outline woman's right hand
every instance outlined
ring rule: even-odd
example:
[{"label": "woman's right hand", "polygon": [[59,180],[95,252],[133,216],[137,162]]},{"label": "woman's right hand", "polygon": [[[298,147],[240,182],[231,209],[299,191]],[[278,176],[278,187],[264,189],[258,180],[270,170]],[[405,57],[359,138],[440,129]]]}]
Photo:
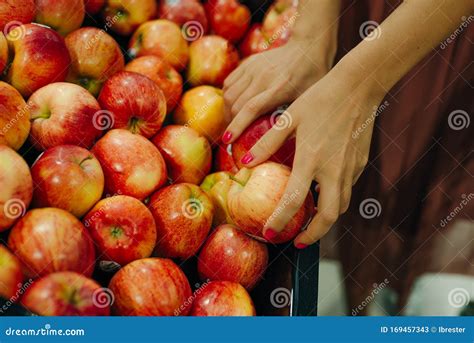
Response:
[{"label": "woman's right hand", "polygon": [[308,40],[290,40],[286,45],[281,47],[248,57],[238,68],[229,75],[224,84],[224,96],[227,112],[233,119],[223,136],[223,143],[232,143],[256,118],[285,104],[291,103],[326,74],[331,68],[334,58],[334,53],[325,51],[311,46],[312,42]]}]

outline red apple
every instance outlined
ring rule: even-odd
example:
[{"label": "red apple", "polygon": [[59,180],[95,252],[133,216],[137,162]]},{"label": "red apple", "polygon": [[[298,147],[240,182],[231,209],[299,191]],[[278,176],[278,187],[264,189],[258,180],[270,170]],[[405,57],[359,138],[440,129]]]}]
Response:
[{"label": "red apple", "polygon": [[208,24],[204,8],[200,2],[196,0],[161,0],[159,8],[159,14],[161,19],[166,19],[174,22],[185,30],[190,29],[192,24],[194,30],[198,31],[191,34],[200,34],[201,36],[207,32]]},{"label": "red apple", "polygon": [[20,93],[14,88],[8,84],[0,81],[0,144],[7,145],[16,150],[20,148],[28,137],[30,130],[30,110]]},{"label": "red apple", "polygon": [[173,120],[177,124],[191,127],[201,134],[207,137],[212,146],[218,142],[229,122],[228,118],[225,115],[225,110],[222,90],[211,86],[200,86],[191,89],[184,93],[174,113]]},{"label": "red apple", "polygon": [[149,207],[155,219],[157,227],[158,237],[155,251],[158,256],[163,257],[187,259],[197,253],[203,243],[209,232],[211,227],[214,207],[210,199],[198,186],[187,183],[182,183],[166,187],[151,196]]},{"label": "red apple", "polygon": [[86,13],[92,16],[98,14],[104,6],[106,0],[84,0],[85,9]]},{"label": "red apple", "polygon": [[81,222],[71,214],[61,209],[54,208],[32,209],[14,225],[9,236],[8,245],[23,264],[25,275],[32,278],[43,276],[53,272],[62,271],[75,271],[90,277],[94,268],[95,260],[94,246],[92,240]]},{"label": "red apple", "polygon": [[233,222],[230,216],[227,205],[227,200],[228,192],[232,184],[231,174],[226,172],[218,172],[209,175],[204,179],[200,186],[208,195],[212,201],[214,206],[213,226],[216,226],[227,223],[232,224]]},{"label": "red apple", "polygon": [[[239,137],[232,145],[232,155],[238,168],[244,167],[241,161],[241,159],[258,141],[263,135],[275,125],[281,125],[278,121],[279,116],[271,115],[267,115],[260,117],[251,124]],[[294,137],[287,140],[277,152],[268,159],[271,161],[287,165],[291,168],[293,164],[295,149],[295,145],[296,141]],[[282,114],[282,122],[287,119],[286,114]]]},{"label": "red apple", "polygon": [[41,316],[106,316],[110,315],[110,304],[113,296],[109,293],[93,280],[86,277],[78,273],[65,271],[66,272],[58,272],[47,275],[35,281],[27,290],[21,300],[22,305],[34,313]]},{"label": "red apple", "polygon": [[157,237],[155,222],[151,213],[143,203],[133,197],[125,196],[113,196],[104,199],[97,203],[94,207],[83,219],[84,224],[89,230],[98,250],[98,254],[102,260],[107,260],[112,261],[121,265],[125,265],[135,260],[148,257],[152,254]]},{"label": "red apple", "polygon": [[168,169],[168,175],[174,183],[181,182],[186,182],[195,184],[199,184],[209,172],[211,167],[212,154],[211,147],[206,138],[193,129],[189,127],[178,125],[169,125],[160,130],[157,135],[153,138],[152,142],[158,147],[164,158]]},{"label": "red apple", "polygon": [[84,0],[36,0],[36,17],[35,22],[46,25],[56,30],[60,34],[64,36],[77,29],[81,26],[85,16]]},{"label": "red apple", "polygon": [[13,27],[18,25],[19,23],[28,24],[32,22],[34,18],[35,14],[35,0],[2,0],[0,3],[0,32],[8,33]]},{"label": "red apple", "polygon": [[129,54],[134,57],[138,57],[148,55],[154,55],[160,57],[174,67],[178,71],[182,71],[187,65],[189,54],[188,45],[179,26],[173,22],[161,19],[144,23],[136,30],[129,43]]},{"label": "red apple", "polygon": [[156,0],[106,0],[106,4],[103,13],[103,17],[110,25],[111,30],[121,35],[127,36],[133,33],[139,25],[148,21],[156,17],[157,11],[157,7]]},{"label": "red apple", "polygon": [[0,31],[0,74],[2,74],[7,66],[9,54],[8,49],[8,42],[5,37],[3,33],[3,32]]},{"label": "red apple", "polygon": [[9,42],[9,51],[12,58],[11,64],[6,75],[6,80],[21,93],[24,97],[28,97],[34,92],[40,88],[54,82],[60,82],[65,80],[71,60],[63,38],[52,29],[42,26],[34,24],[28,24],[14,28],[6,37]]},{"label": "red apple", "polygon": [[183,89],[183,81],[181,75],[170,65],[162,59],[155,56],[150,55],[146,56],[140,57],[132,61],[125,66],[125,71],[135,72],[146,76],[157,83],[166,98],[167,110],[168,114],[175,108],[181,97]]},{"label": "red apple", "polygon": [[112,308],[114,314],[122,316],[171,316],[177,314],[186,315],[190,310],[184,305],[192,295],[189,283],[185,275],[179,267],[172,261],[168,259],[154,258],[147,258],[132,262],[117,272],[111,280],[109,287],[115,296],[115,301]]},{"label": "red apple", "polygon": [[67,81],[78,84],[90,91],[94,96],[98,95],[104,82],[114,74],[124,69],[124,58],[120,47],[116,41],[103,30],[91,27],[84,27],[71,33],[65,38],[65,42],[71,57],[72,62]]},{"label": "red apple", "polygon": [[240,41],[248,29],[251,18],[250,10],[244,5],[240,4],[240,2],[236,0],[208,0],[205,6],[208,16],[211,28],[214,33],[226,39],[232,43]]},{"label": "red apple", "polygon": [[22,285],[23,279],[23,274],[21,268],[21,264],[17,257],[13,254],[4,246],[0,244],[0,271],[1,269],[0,278],[0,297],[13,300],[15,300],[11,298],[15,298],[19,296],[19,291]]},{"label": "red apple", "polygon": [[[277,208],[279,202],[285,192],[285,188],[291,173],[290,169],[286,166],[272,162],[266,162],[251,169],[243,168],[234,176],[234,180],[228,194],[228,207],[231,217],[236,225],[249,234],[253,235],[254,237],[262,239],[262,231],[266,222]],[[305,197],[305,202],[279,235],[270,241],[273,243],[282,243],[293,239],[301,230],[309,220],[313,213],[314,205],[311,193],[307,195],[300,193],[290,195],[288,201],[290,201],[295,197]],[[285,211],[284,207],[277,210]]]},{"label": "red apple", "polygon": [[31,129],[30,140],[34,147],[39,150],[44,150],[55,146],[71,144],[87,148],[91,147],[95,141],[102,133],[101,128],[94,122],[97,115],[101,110],[97,101],[88,91],[81,87],[74,84],[66,83],[52,83],[36,91],[30,98],[28,102],[30,109],[32,126]]},{"label": "red apple", "polygon": [[277,0],[268,10],[264,18],[262,25],[262,29],[264,33],[268,38],[268,46],[272,48],[284,45],[290,38],[294,24],[299,14],[297,10],[299,0]]},{"label": "red apple", "polygon": [[162,125],[166,115],[166,100],[163,93],[158,85],[148,78],[140,74],[132,72],[122,71],[114,75],[106,81],[101,91],[98,99],[102,109],[111,112],[114,120],[112,128],[121,129],[127,129],[133,133],[137,133],[149,138],[158,132]]},{"label": "red apple", "polygon": [[248,290],[252,290],[264,274],[268,264],[268,250],[265,244],[257,241],[251,238],[236,227],[232,225],[221,225],[215,229],[204,245],[199,255],[198,262],[198,271],[201,279],[206,280],[229,281],[239,283]]},{"label": "red apple", "polygon": [[207,283],[195,292],[194,299],[190,315],[195,316],[255,316],[256,312],[252,300],[250,296],[243,286],[237,283],[225,281],[213,281],[208,283]]},{"label": "red apple", "polygon": [[266,36],[262,31],[262,26],[259,22],[252,25],[252,26],[241,43],[239,47],[240,52],[242,57],[247,57],[251,55],[259,53],[270,49],[270,45]]},{"label": "red apple", "polygon": [[215,149],[214,165],[213,166],[215,171],[224,171],[233,174],[237,173],[239,169],[235,163],[232,154],[232,145],[226,145],[221,142],[220,141]]},{"label": "red apple", "polygon": [[24,215],[31,201],[33,192],[33,184],[29,168],[23,158],[12,149],[5,145],[0,144],[0,221],[0,232],[4,231],[13,225],[17,219]]},{"label": "red apple", "polygon": [[102,138],[97,142],[92,151],[99,161],[103,169],[105,177],[105,191],[109,194],[113,194],[128,195],[142,200],[166,183],[167,179],[166,165],[158,149],[148,140],[142,136],[133,134],[127,130],[116,129],[110,131]]},{"label": "red apple", "polygon": [[187,79],[191,85],[196,86],[205,84],[218,87],[222,87],[223,83],[226,78],[239,64],[239,56],[237,50],[225,39],[218,36],[213,35],[203,37],[191,43],[189,50],[189,65],[187,71]]},{"label": "red apple", "polygon": [[34,184],[33,205],[36,207],[54,207],[63,209],[71,213],[77,217],[82,217],[101,198],[104,187],[104,175],[101,167],[98,161],[91,152],[81,147],[70,145],[62,145],[51,148],[45,151],[32,166],[31,171]]}]

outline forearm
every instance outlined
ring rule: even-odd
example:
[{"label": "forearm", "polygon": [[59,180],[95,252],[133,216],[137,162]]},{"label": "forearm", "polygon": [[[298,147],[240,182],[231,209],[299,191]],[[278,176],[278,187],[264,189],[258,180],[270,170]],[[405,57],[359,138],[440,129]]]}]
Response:
[{"label": "forearm", "polygon": [[462,17],[467,18],[474,13],[474,0],[405,0],[379,27],[372,37],[364,40],[341,60],[335,68],[336,73],[350,82],[356,87],[363,83],[370,86],[371,90],[383,94],[387,93],[399,80],[446,37],[458,28],[462,21]]},{"label": "forearm", "polygon": [[293,29],[293,34],[290,40],[294,42],[304,41],[305,45],[302,47],[309,56],[314,54],[324,52],[324,58],[327,59],[326,63],[332,66],[337,48],[337,40],[341,0],[300,0],[297,11],[295,25]]}]

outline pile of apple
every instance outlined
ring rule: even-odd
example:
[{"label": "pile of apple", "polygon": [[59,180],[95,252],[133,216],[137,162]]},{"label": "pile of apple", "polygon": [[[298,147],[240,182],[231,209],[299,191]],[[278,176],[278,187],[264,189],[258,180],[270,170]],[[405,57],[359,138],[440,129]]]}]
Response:
[{"label": "pile of apple", "polygon": [[[249,293],[263,276],[268,264],[268,250],[262,232],[265,222],[275,209],[288,181],[295,140],[290,140],[268,161],[252,169],[243,168],[239,159],[276,122],[273,115],[262,116],[230,147],[219,140],[227,124],[221,87],[226,77],[246,56],[284,44],[292,31],[286,20],[296,12],[296,1],[278,0],[268,11],[263,22],[250,28],[251,14],[247,7],[235,0],[209,0],[204,3],[194,0],[155,1],[151,0],[0,0],[0,95],[0,296],[20,303],[33,313],[46,315],[256,315]],[[273,243],[290,242],[303,227],[314,210],[309,196],[305,204]],[[187,277],[178,265],[197,255],[197,270],[203,283],[193,292]],[[101,285],[92,277],[99,268],[115,271],[110,283]],[[86,21],[99,22],[95,27],[81,27]],[[126,50],[116,42],[121,39],[129,42]],[[34,156],[34,164],[25,162],[24,155]]]}]

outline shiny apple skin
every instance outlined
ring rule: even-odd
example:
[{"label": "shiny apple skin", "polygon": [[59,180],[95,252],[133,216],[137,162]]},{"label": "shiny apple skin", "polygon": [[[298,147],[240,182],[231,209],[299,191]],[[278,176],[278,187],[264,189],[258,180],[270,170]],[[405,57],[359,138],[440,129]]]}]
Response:
[{"label": "shiny apple skin", "polygon": [[8,61],[8,53],[9,55],[8,48],[8,43],[3,32],[0,31],[0,74],[3,73],[7,65]]},{"label": "shiny apple skin", "polygon": [[154,55],[163,59],[178,71],[182,71],[186,66],[189,58],[189,51],[188,44],[184,37],[180,28],[177,24],[168,20],[160,19],[147,22],[143,24],[136,30],[131,39],[129,45],[129,55],[136,57],[148,55]]},{"label": "shiny apple skin", "polygon": [[197,22],[201,27],[198,29],[201,31],[200,34],[205,34],[208,30],[208,22],[204,8],[200,2],[196,0],[161,0],[159,8],[159,15],[161,19],[166,19],[172,21],[181,27],[187,23],[191,23]]},{"label": "shiny apple skin", "polygon": [[20,155],[8,146],[0,144],[0,228],[0,232],[4,231],[11,227],[24,213],[29,206],[33,195],[33,184],[31,174],[28,165]]},{"label": "shiny apple skin", "polygon": [[10,54],[14,57],[6,76],[6,81],[14,87],[26,98],[39,89],[54,82],[60,82],[65,80],[71,60],[63,38],[53,30],[49,28],[35,24],[28,24],[15,28],[8,34],[7,39],[10,38],[9,43],[9,48]]},{"label": "shiny apple skin", "polygon": [[85,15],[84,0],[36,0],[36,15],[35,22],[48,26],[54,29],[63,36],[77,29],[82,25]]},{"label": "shiny apple skin", "polygon": [[214,158],[213,169],[216,171],[221,171],[228,172],[231,174],[236,174],[239,169],[235,163],[232,154],[232,146],[219,142],[214,152]]},{"label": "shiny apple skin", "polygon": [[95,15],[99,13],[104,6],[106,1],[107,0],[84,0],[85,10],[87,14],[91,15]]},{"label": "shiny apple skin", "polygon": [[124,58],[120,47],[116,41],[108,34],[103,30],[92,27],[85,27],[74,31],[67,35],[65,40],[72,62],[67,79],[68,82],[75,83],[85,88],[94,96],[98,95],[103,84],[106,80],[116,73],[123,70],[125,65]]},{"label": "shiny apple skin", "polygon": [[104,8],[102,12],[103,17],[106,22],[110,23],[110,29],[119,34],[125,36],[129,36],[138,28],[140,24],[144,23],[156,17],[157,13],[157,0],[107,0]]},{"label": "shiny apple skin", "polygon": [[41,151],[60,145],[75,145],[86,148],[90,148],[94,144],[95,140],[101,136],[102,132],[98,126],[93,124],[95,121],[94,116],[101,110],[98,102],[88,91],[78,85],[62,82],[50,84],[37,90],[30,98],[28,102],[30,109],[30,119],[32,123],[30,137],[30,141],[35,148]]},{"label": "shiny apple skin", "polygon": [[297,16],[298,16],[297,9],[299,1],[297,0],[276,0],[272,5],[267,11],[263,20],[262,25],[263,29],[269,36],[276,35],[278,40],[279,37],[288,38]]},{"label": "shiny apple skin", "polygon": [[167,180],[167,174],[165,162],[158,149],[148,140],[141,135],[133,134],[127,130],[116,129],[110,131],[95,144],[92,151],[101,164],[105,177],[105,193],[112,195],[128,195],[141,200],[145,198],[164,185]]},{"label": "shiny apple skin", "polygon": [[251,238],[235,226],[226,224],[217,227],[209,237],[201,250],[198,260],[198,270],[201,280],[229,281],[241,284],[248,290],[252,290],[262,277],[268,265],[268,250],[265,244],[257,241]]},{"label": "shiny apple skin", "polygon": [[74,271],[90,277],[93,271],[95,262],[94,246],[90,236],[80,221],[71,214],[63,210],[54,208],[32,209],[14,225],[9,236],[8,246],[23,264],[24,272],[27,277],[35,278],[59,271]]},{"label": "shiny apple skin", "polygon": [[32,22],[34,18],[35,14],[35,0],[2,0],[0,3],[0,31],[6,33],[7,33],[9,27],[15,22],[19,22],[24,24],[28,24]]},{"label": "shiny apple skin", "polygon": [[115,296],[115,301],[112,307],[113,314],[121,316],[171,316],[179,314],[185,316],[189,311],[189,307],[184,307],[184,304],[191,298],[192,292],[188,281],[185,275],[179,267],[172,261],[168,259],[156,258],[147,258],[132,262],[117,272],[112,279],[109,286]]},{"label": "shiny apple skin", "polygon": [[149,55],[136,58],[130,62],[125,67],[126,71],[139,73],[153,80],[161,89],[166,99],[167,109],[167,113],[169,113],[175,108],[181,97],[183,90],[183,80],[181,75],[168,63],[156,56]]},{"label": "shiny apple skin", "polygon": [[214,207],[213,226],[214,227],[227,223],[232,224],[234,223],[230,217],[229,212],[227,206],[227,197],[231,184],[232,186],[231,174],[227,172],[217,172],[207,176],[203,181],[200,186],[208,195],[213,203]]},{"label": "shiny apple skin", "polygon": [[54,207],[63,209],[71,213],[77,217],[81,217],[95,205],[100,199],[102,195],[104,187],[104,175],[99,162],[92,153],[85,149],[77,146],[67,145],[62,145],[46,150],[32,166],[31,171],[34,184],[33,207]]},{"label": "shiny apple skin", "polygon": [[7,299],[14,300],[13,298],[19,297],[19,291],[22,285],[23,279],[23,274],[21,268],[21,264],[17,257],[12,253],[4,246],[0,244],[0,271],[1,269],[0,278],[0,297]]},{"label": "shiny apple skin", "polygon": [[169,125],[160,130],[156,136],[151,140],[158,148],[164,157],[168,170],[168,174],[173,183],[184,182],[199,184],[211,169],[212,153],[211,147],[207,139],[191,128],[179,125]]},{"label": "shiny apple skin", "polygon": [[29,134],[31,126],[29,118],[30,118],[30,113],[29,108],[20,93],[15,88],[4,82],[0,81],[0,102],[1,106],[0,117],[0,144],[8,145],[15,150],[18,150],[26,140]]},{"label": "shiny apple skin", "polygon": [[199,289],[199,293],[195,291],[195,297],[190,314],[192,316],[255,316],[256,314],[255,308],[252,300],[250,296],[243,286],[237,283],[225,281],[212,281],[207,283]]},{"label": "shiny apple skin", "polygon": [[[241,162],[242,157],[256,144],[261,137],[275,125],[277,117],[273,115],[266,115],[260,117],[256,120],[248,127],[244,131],[232,145],[232,155],[236,164],[239,169],[245,166]],[[293,137],[288,139],[276,153],[269,158],[269,161],[271,161],[284,164],[291,168],[293,164],[294,159],[296,139]]]},{"label": "shiny apple skin", "polygon": [[49,274],[35,281],[27,289],[21,300],[22,305],[34,313],[41,316],[106,316],[110,315],[110,306],[107,302],[108,296],[98,283],[93,280],[75,272],[66,271],[64,272],[58,272]]},{"label": "shiny apple skin", "polygon": [[[243,168],[234,177],[234,181],[228,193],[228,207],[231,217],[236,225],[244,231],[260,239],[263,239],[262,231],[266,222],[277,208],[279,201],[284,194],[286,186],[291,173],[290,169],[286,166],[272,162],[266,162],[251,169]],[[314,208],[313,200],[310,194],[306,195],[302,194],[294,194],[294,196],[305,196],[305,202],[299,210],[282,231],[270,242],[274,243],[281,243],[293,240],[312,216]]]},{"label": "shiny apple skin", "polygon": [[175,124],[188,126],[194,129],[198,132],[206,137],[212,145],[217,144],[229,122],[225,115],[225,110],[222,90],[211,86],[200,86],[191,89],[185,92],[174,113],[173,120]]},{"label": "shiny apple skin", "polygon": [[251,18],[251,14],[249,9],[236,0],[208,0],[205,5],[206,11],[208,15],[211,28],[214,33],[226,39],[232,43],[240,41],[248,29]]},{"label": "shiny apple skin", "polygon": [[222,87],[225,79],[239,64],[239,56],[237,51],[234,46],[225,39],[219,36],[213,35],[205,36],[191,43],[189,50],[189,63],[187,71],[187,78],[189,83],[194,86],[205,85],[211,85],[217,87]]},{"label": "shiny apple skin", "polygon": [[155,219],[158,235],[155,251],[156,255],[161,257],[186,259],[196,254],[206,238],[211,228],[213,217],[214,207],[208,196],[197,185],[186,183],[181,183],[166,187],[152,195],[149,203],[149,207]]},{"label": "shiny apple skin", "polygon": [[242,41],[239,47],[240,55],[241,53],[242,58],[268,50],[272,47],[271,46],[266,35],[262,31],[262,25],[259,23],[255,23],[249,30]]},{"label": "shiny apple skin", "polygon": [[100,93],[98,100],[103,110],[111,112],[114,120],[112,128],[119,129],[126,129],[133,133],[141,134],[147,138],[151,138],[161,127],[166,115],[166,100],[164,95],[159,86],[154,82],[145,76],[133,72],[123,71],[115,74],[105,82]]},{"label": "shiny apple skin", "polygon": [[84,217],[83,222],[84,226],[88,229],[94,241],[98,251],[98,254],[102,260],[113,261],[123,266],[135,260],[151,256],[154,248],[157,237],[156,227],[153,216],[146,206],[138,200],[132,197],[119,195],[106,198],[97,203],[91,211]]}]

